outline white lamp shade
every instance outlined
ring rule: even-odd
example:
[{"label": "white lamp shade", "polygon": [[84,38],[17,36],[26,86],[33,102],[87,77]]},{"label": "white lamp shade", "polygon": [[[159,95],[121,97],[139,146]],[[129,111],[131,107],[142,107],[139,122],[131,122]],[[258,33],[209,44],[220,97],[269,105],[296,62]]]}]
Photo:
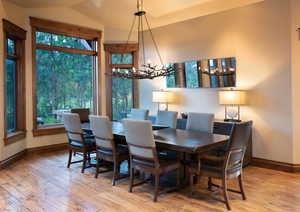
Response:
[{"label": "white lamp shade", "polygon": [[169,103],[171,99],[170,96],[170,92],[164,91],[153,91],[152,93],[153,95],[152,102],[159,103]]},{"label": "white lamp shade", "polygon": [[224,105],[242,105],[246,104],[246,92],[244,91],[226,90],[228,91],[219,91],[219,104]]}]

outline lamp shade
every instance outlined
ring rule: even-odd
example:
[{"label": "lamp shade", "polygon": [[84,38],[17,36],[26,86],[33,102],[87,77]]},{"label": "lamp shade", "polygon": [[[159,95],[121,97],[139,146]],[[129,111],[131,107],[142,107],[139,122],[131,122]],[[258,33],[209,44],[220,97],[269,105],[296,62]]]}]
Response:
[{"label": "lamp shade", "polygon": [[219,91],[219,104],[224,105],[242,105],[246,104],[246,92],[244,91],[226,90],[228,91]]},{"label": "lamp shade", "polygon": [[159,103],[166,103],[170,102],[170,92],[164,91],[153,91],[152,93],[153,95],[152,102]]}]

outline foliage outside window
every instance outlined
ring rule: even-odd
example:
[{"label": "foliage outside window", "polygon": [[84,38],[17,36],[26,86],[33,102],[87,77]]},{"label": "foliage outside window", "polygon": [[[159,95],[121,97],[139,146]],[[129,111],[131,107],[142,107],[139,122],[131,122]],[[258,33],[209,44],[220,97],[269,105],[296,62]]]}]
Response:
[{"label": "foliage outside window", "polygon": [[5,137],[4,139],[6,144],[9,144],[19,140],[25,137],[26,126],[25,125],[26,122],[25,117],[25,51],[25,47],[26,31],[6,20],[3,20],[3,27],[5,44],[4,49],[4,75],[5,79],[4,86],[5,94],[4,99],[5,110],[4,112],[5,120],[4,127],[5,125],[4,133]]},{"label": "foliage outside window", "polygon": [[[127,115],[131,110],[133,106],[133,80],[131,79],[113,77],[112,82],[112,116],[113,120],[120,120],[127,117]],[[131,72],[132,70],[125,69],[121,69],[121,71],[127,72]]]},{"label": "foliage outside window", "polygon": [[[113,77],[108,76],[109,80],[107,86],[108,97],[107,101],[112,103],[110,105],[108,102],[107,111],[112,120],[120,120],[127,117],[133,107],[137,107],[137,89],[136,80],[123,78]],[[105,44],[106,57],[108,62],[108,68],[107,72],[111,73],[115,71],[119,71],[127,73],[132,72],[133,67],[137,65],[136,61],[137,55],[137,45],[133,45],[133,49],[129,50],[122,44]]]},{"label": "foliage outside window", "polygon": [[[98,43],[101,37],[87,39],[85,28],[83,28],[76,33],[70,33],[74,30],[79,30],[76,26],[57,23],[61,28],[56,29],[49,26],[49,21],[45,21],[45,28],[50,27],[50,28],[44,31],[39,27],[35,27],[35,18],[32,23],[35,44],[33,47],[35,61],[34,73],[35,77],[34,104],[34,135],[54,134],[62,132],[54,128],[62,129],[62,119],[63,113],[70,112],[71,109],[78,108],[88,108],[94,114],[97,110],[97,93],[96,89],[97,75],[97,68],[99,65]],[[56,22],[51,22],[52,27]],[[82,36],[80,32],[84,33]],[[99,32],[93,31],[95,33]]]}]

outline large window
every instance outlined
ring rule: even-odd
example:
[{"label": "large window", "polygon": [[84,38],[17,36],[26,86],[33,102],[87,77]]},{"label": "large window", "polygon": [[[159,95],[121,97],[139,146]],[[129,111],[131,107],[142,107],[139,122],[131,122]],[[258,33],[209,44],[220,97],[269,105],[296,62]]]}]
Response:
[{"label": "large window", "polygon": [[4,73],[5,81],[4,85],[5,95],[4,101],[5,105],[5,109],[4,113],[5,117],[5,130],[4,128],[5,136],[5,143],[8,144],[19,140],[25,137],[26,129],[25,124],[26,122],[25,117],[25,51],[25,47],[26,31],[6,20],[3,20],[3,27],[5,44],[4,47],[4,69]]},{"label": "large window", "polygon": [[137,97],[138,95],[137,90],[137,84],[136,80],[123,78],[112,77],[111,74],[115,71],[123,72],[128,73],[132,72],[133,67],[137,67],[137,45],[133,44],[129,47],[122,44],[106,44],[105,46],[107,66],[107,89],[108,93],[107,98],[107,113],[111,118],[113,120],[120,120],[126,117],[133,107],[138,107],[138,102]]},{"label": "large window", "polygon": [[[52,22],[52,27],[47,23],[50,21],[39,20],[32,17],[31,22],[33,30],[33,50],[35,67],[33,68],[35,78],[34,82],[35,86],[34,93],[34,135],[40,135],[57,133],[62,132],[62,117],[63,113],[68,112],[73,108],[89,108],[92,113],[98,113],[99,109],[97,103],[99,99],[97,90],[99,59],[99,44],[101,32],[95,31],[88,29]],[[52,28],[55,23],[57,28]]]}]

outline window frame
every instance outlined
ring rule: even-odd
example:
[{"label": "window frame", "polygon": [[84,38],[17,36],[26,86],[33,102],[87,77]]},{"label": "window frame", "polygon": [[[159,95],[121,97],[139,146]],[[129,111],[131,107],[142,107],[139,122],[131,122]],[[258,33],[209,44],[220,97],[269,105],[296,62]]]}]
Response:
[{"label": "window frame", "polygon": [[[133,67],[137,69],[138,69],[138,44],[136,43],[127,44],[119,43],[106,43],[108,44],[104,44],[105,56],[106,60],[106,114],[112,121],[112,72],[113,68],[128,69],[132,69]],[[133,63],[131,64],[112,64],[112,55],[115,54],[129,54],[129,53],[133,55]],[[132,92],[133,98],[133,108],[138,108],[139,106],[139,86],[138,81],[137,79],[133,79],[133,88]]]},{"label": "window frame", "polygon": [[[47,50],[64,52],[69,53],[86,54],[84,55],[94,56],[93,86],[94,90],[94,95],[93,99],[94,103],[94,114],[101,114],[102,109],[101,106],[101,82],[100,78],[101,74],[101,47],[102,31],[85,27],[69,24],[42,19],[30,17],[30,22],[32,33],[32,80],[33,122],[33,136],[38,136],[51,135],[65,133],[65,129],[63,124],[54,124],[42,126],[38,126],[36,121],[37,119],[37,108],[36,65],[36,50]],[[94,50],[86,50],[64,47],[36,43],[36,32],[44,32],[83,39],[96,41],[97,43]]]},{"label": "window frame", "polygon": [[[4,54],[3,58],[4,64],[3,63],[4,71],[3,75],[4,77],[4,141],[5,145],[8,145],[14,143],[23,139],[26,137],[26,101],[25,78],[25,43],[27,31],[5,19],[2,19],[4,36],[4,49],[3,47]],[[16,118],[15,122],[16,122],[15,130],[11,132],[8,132],[7,127],[7,116],[6,112],[7,106],[7,97],[6,92],[7,88],[6,77],[7,72],[6,69],[6,59],[10,59],[16,62],[15,79],[15,92]],[[15,46],[15,50],[14,54],[8,54],[8,39],[14,40]]]}]

